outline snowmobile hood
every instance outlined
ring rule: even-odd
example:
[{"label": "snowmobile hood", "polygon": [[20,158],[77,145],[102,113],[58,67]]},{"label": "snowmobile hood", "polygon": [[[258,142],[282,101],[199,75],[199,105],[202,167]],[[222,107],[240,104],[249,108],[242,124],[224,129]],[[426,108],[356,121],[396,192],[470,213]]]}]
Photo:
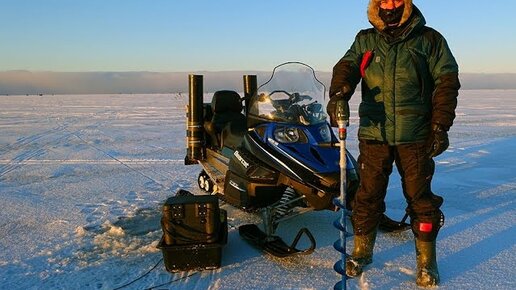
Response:
[{"label": "snowmobile hood", "polygon": [[[376,29],[380,31],[385,31],[386,25],[379,15],[380,7],[381,0],[370,0],[367,12],[369,21]],[[398,26],[401,26],[408,21],[413,11],[413,7],[412,0],[405,0],[404,3],[405,8],[400,22]]]}]

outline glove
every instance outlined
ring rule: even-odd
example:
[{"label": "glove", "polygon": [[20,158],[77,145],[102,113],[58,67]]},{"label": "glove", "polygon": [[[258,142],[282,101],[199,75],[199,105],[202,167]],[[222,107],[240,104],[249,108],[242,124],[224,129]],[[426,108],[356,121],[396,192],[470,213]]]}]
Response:
[{"label": "glove", "polygon": [[429,153],[429,157],[432,158],[437,156],[444,152],[449,146],[449,142],[447,130],[442,125],[438,124],[432,124],[432,131],[430,137],[428,141],[428,147],[427,152]]},{"label": "glove", "polygon": [[345,120],[348,121],[350,116],[349,107],[348,101],[349,97],[346,98],[347,95],[349,95],[349,88],[346,86],[344,86],[341,91],[339,91],[331,97],[329,102],[328,103],[326,109],[328,114],[330,118],[330,123],[332,127],[338,127],[338,122],[337,124],[338,116],[338,110],[337,105],[339,101],[344,101],[343,104],[344,106],[343,111]]},{"label": "glove", "polygon": [[338,98],[337,96],[333,97],[332,97],[328,103],[327,108],[327,112],[330,118],[330,123],[332,127],[338,127],[338,110],[337,106],[338,102],[342,100],[344,102],[342,102],[344,106],[343,110],[344,116],[343,116],[346,121],[350,120],[349,119],[349,106],[348,101],[344,101],[342,98]]}]

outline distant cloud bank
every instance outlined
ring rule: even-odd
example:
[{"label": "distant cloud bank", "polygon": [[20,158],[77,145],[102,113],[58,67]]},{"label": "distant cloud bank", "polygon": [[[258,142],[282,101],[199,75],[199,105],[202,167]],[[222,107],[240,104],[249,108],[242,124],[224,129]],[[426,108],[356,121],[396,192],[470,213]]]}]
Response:
[{"label": "distant cloud bank", "polygon": [[[42,72],[20,71],[2,71],[0,75],[0,95],[33,94],[107,94],[130,93],[186,93],[188,89],[188,72],[174,72],[170,73],[164,72]],[[223,89],[243,91],[243,75],[248,74],[257,75],[258,83],[266,81],[270,76],[270,72],[262,72],[225,71],[223,72],[194,72],[204,76],[204,92],[212,92]],[[462,73],[460,77],[463,89],[516,89],[516,73],[498,74]],[[325,85],[329,85],[331,78],[331,72],[317,72],[317,76]]]}]

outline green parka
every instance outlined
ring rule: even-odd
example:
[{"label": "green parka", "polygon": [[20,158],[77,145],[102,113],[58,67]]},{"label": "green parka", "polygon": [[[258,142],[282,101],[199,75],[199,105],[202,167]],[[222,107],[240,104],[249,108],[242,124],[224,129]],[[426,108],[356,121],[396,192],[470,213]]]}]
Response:
[{"label": "green parka", "polygon": [[340,92],[348,101],[361,79],[362,100],[359,107],[360,126],[359,131],[359,139],[386,142],[391,145],[426,141],[429,136],[432,123],[439,124],[447,130],[452,127],[460,84],[458,78],[458,66],[443,36],[433,29],[425,26],[426,22],[420,11],[409,1],[405,1],[405,10],[399,27],[390,31],[385,29],[385,25],[378,15],[380,0],[371,0],[368,9],[368,19],[374,27],[360,31],[351,47],[334,67],[330,90],[330,97]]}]

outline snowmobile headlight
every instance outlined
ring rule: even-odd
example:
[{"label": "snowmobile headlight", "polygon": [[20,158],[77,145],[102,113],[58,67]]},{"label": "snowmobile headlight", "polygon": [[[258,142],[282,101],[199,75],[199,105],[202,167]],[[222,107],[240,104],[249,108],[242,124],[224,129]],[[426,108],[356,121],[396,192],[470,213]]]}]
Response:
[{"label": "snowmobile headlight", "polygon": [[323,142],[331,142],[331,130],[329,126],[325,123],[324,125],[319,128],[319,132]]},{"label": "snowmobile headlight", "polygon": [[295,127],[277,127],[274,132],[274,136],[275,140],[281,143],[294,143],[299,142],[306,143],[307,139],[303,132],[297,128]]}]

